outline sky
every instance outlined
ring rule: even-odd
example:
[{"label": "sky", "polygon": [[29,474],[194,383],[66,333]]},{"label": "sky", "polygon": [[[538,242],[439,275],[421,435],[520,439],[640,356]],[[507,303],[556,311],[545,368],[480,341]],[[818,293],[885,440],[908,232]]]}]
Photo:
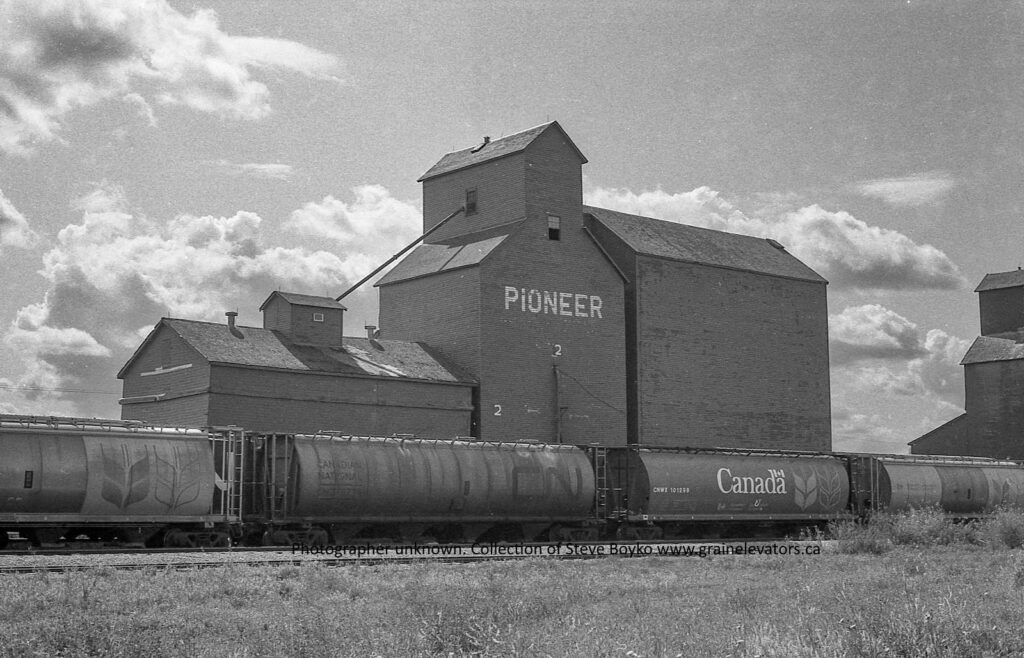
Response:
[{"label": "sky", "polygon": [[[834,449],[906,453],[906,443],[963,412],[962,358],[980,329],[975,287],[985,274],[1024,266],[1024,84],[1024,5],[1018,3],[905,2],[453,2],[0,0],[0,413],[120,417],[118,371],[162,316],[222,322],[226,310],[238,311],[240,325],[262,326],[258,307],[273,289],[336,296],[419,235],[422,204],[418,177],[446,153],[557,119],[590,162],[584,168],[584,200],[591,205],[777,240],[827,279]],[[376,290],[369,284],[345,299],[349,335],[377,322]]]}]

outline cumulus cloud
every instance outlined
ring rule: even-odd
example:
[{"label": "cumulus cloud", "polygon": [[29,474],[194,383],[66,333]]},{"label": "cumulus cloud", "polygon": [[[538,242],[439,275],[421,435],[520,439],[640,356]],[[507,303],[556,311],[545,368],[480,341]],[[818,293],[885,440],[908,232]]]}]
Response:
[{"label": "cumulus cloud", "polygon": [[838,451],[889,453],[896,452],[907,452],[906,443],[897,437],[890,421],[881,414],[873,413],[859,413],[845,406],[833,407],[832,414],[833,446]]},{"label": "cumulus cloud", "polygon": [[855,189],[864,196],[878,198],[894,206],[915,207],[939,202],[957,185],[956,181],[946,172],[917,173],[910,176],[862,181],[855,185]]},{"label": "cumulus cloud", "polygon": [[[124,95],[121,99],[125,102],[136,107],[140,117],[146,120],[147,124],[151,127],[157,127],[157,121],[155,113],[150,103],[144,97],[135,92],[131,92]],[[125,131],[122,127],[120,130]]]},{"label": "cumulus cloud", "polygon": [[917,325],[896,313],[880,305],[872,304],[846,308],[840,314],[829,316],[829,331],[831,347],[831,360],[834,365],[841,365],[864,359],[886,359],[907,360],[923,356],[925,352]]},{"label": "cumulus cloud", "polygon": [[[969,342],[936,329],[923,332],[912,322],[883,307],[870,305],[847,309],[830,319],[832,366],[833,422],[833,441],[836,450],[883,452],[907,452],[906,443],[961,413],[963,408],[963,371],[958,362],[969,346]],[[895,427],[903,428],[897,434]]]},{"label": "cumulus cloud", "polygon": [[235,118],[258,119],[270,112],[268,86],[253,77],[256,69],[285,70],[312,77],[337,80],[338,58],[294,42],[278,39],[231,36],[221,31],[215,12],[201,9],[189,16],[176,11],[165,0],[8,0],[0,4],[0,151],[27,154],[35,144],[57,140],[64,116],[77,108],[116,98],[136,105],[151,124],[155,121],[149,101],[187,106],[192,109]]},{"label": "cumulus cloud", "polygon": [[0,190],[0,254],[4,247],[30,248],[38,242],[39,236],[30,229],[26,218]]},{"label": "cumulus cloud", "polygon": [[[49,283],[44,300],[22,308],[3,336],[3,345],[12,358],[21,359],[23,376],[9,384],[19,391],[38,391],[19,396],[21,413],[83,413],[81,408],[71,410],[60,389],[108,391],[120,388],[114,376],[161,315],[222,322],[224,310],[239,309],[242,323],[258,324],[257,307],[273,289],[317,294],[343,290],[366,271],[367,262],[379,263],[392,252],[392,243],[361,232],[378,217],[378,231],[399,230],[390,210],[405,215],[416,232],[419,213],[392,199],[383,188],[372,188],[373,195],[360,195],[350,204],[333,198],[297,210],[292,219],[308,227],[315,209],[321,209],[321,226],[340,231],[345,219],[353,232],[346,242],[353,250],[328,251],[265,244],[264,222],[257,214],[241,211],[228,217],[183,214],[165,221],[134,215],[122,190],[104,185],[76,201],[83,219],[60,230],[54,247],[44,256],[42,273]],[[11,406],[11,388],[6,388],[0,406]]]},{"label": "cumulus cloud", "polygon": [[782,243],[796,256],[839,288],[870,289],[954,289],[964,286],[964,279],[956,265],[940,250],[930,245],[920,245],[901,232],[870,225],[843,211],[829,211],[816,204],[786,210],[786,204],[776,204],[762,209],[766,214],[762,217],[749,216],[710,188],[702,186],[689,192],[669,193],[659,190],[636,193],[626,189],[590,188],[586,194],[587,203],[596,206],[714,229],[755,236],[772,238]]},{"label": "cumulus cloud", "polygon": [[208,162],[208,164],[230,175],[237,176],[244,176],[261,179],[287,180],[293,175],[293,167],[287,164],[267,163],[233,163],[223,159]]},{"label": "cumulus cloud", "polygon": [[285,227],[312,238],[329,240],[341,251],[350,255],[348,263],[356,268],[347,272],[354,277],[367,274],[382,262],[381,255],[395,253],[418,237],[422,228],[422,215],[413,204],[393,198],[385,187],[377,185],[365,185],[352,189],[355,199],[351,204],[328,195],[321,202],[311,202],[292,213]]},{"label": "cumulus cloud", "polygon": [[94,337],[87,332],[73,327],[53,327],[46,324],[49,314],[45,304],[35,304],[21,309],[5,339],[10,346],[23,353],[28,352],[44,355],[56,354],[105,357],[111,354],[110,349],[98,343]]},{"label": "cumulus cloud", "polygon": [[952,408],[962,406],[963,374],[959,362],[970,345],[970,341],[951,336],[941,330],[933,329],[923,333],[916,324],[879,304],[845,308],[840,314],[829,316],[831,361],[843,382],[867,391],[879,391],[893,395],[926,397]]}]

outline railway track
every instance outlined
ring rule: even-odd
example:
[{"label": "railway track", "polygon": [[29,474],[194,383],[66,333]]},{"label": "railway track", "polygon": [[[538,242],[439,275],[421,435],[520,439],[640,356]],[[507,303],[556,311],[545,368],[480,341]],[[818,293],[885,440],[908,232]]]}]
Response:
[{"label": "railway track", "polygon": [[190,569],[232,565],[259,566],[296,566],[315,564],[330,566],[392,564],[408,564],[426,561],[465,562],[538,558],[555,559],[581,559],[653,557],[673,558],[688,557],[706,558],[726,555],[811,557],[834,550],[834,541],[747,540],[667,542],[506,543],[449,545],[437,544],[408,545],[372,544],[317,547],[299,546],[285,548],[245,547],[197,549],[50,549],[7,551],[0,553],[0,574],[73,571],[100,568],[124,570],[141,569]]}]

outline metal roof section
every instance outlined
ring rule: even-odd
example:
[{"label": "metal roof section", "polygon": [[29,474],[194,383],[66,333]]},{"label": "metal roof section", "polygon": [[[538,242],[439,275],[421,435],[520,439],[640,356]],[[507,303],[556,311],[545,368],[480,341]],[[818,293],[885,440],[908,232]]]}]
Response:
[{"label": "metal roof section", "polygon": [[780,244],[773,240],[696,227],[678,223],[588,206],[584,206],[583,211],[615,234],[638,253],[679,261],[753,272],[793,279],[822,283],[827,281],[791,254]]},{"label": "metal roof section", "polygon": [[[427,350],[422,344],[410,341],[383,340],[355,337],[343,337],[343,346],[331,346],[295,343],[279,333],[268,329],[236,326],[242,337],[234,336],[224,324],[167,318],[163,318],[146,341],[153,337],[162,325],[168,326],[210,363],[333,374],[404,378],[452,383],[474,383],[471,379]],[[121,377],[130,365],[130,361],[122,370]]]},{"label": "metal roof section", "polygon": [[499,245],[504,241],[507,235],[500,235],[483,240],[462,245],[425,244],[418,247],[374,285],[381,286],[430,275],[440,272],[478,265]]},{"label": "metal roof section", "polygon": [[975,292],[979,292],[997,289],[1016,287],[1024,287],[1024,270],[1019,269],[1014,271],[999,273],[990,273],[985,276],[975,290]]},{"label": "metal roof section", "polygon": [[979,363],[1018,360],[1024,359],[1024,332],[1013,338],[1006,338],[990,336],[978,336],[961,361],[960,365],[966,365]]},{"label": "metal roof section", "polygon": [[571,147],[575,150],[582,163],[586,163],[587,159],[579,150],[561,127],[556,120],[518,133],[492,141],[485,137],[483,143],[470,148],[448,153],[417,180],[419,182],[461,169],[518,153],[524,150],[541,134],[551,127],[557,128]]},{"label": "metal roof section", "polygon": [[278,291],[273,291],[259,308],[260,312],[264,309],[274,296],[279,296],[291,304],[321,308],[326,308],[346,310],[348,309],[331,297],[316,296],[294,293]]}]

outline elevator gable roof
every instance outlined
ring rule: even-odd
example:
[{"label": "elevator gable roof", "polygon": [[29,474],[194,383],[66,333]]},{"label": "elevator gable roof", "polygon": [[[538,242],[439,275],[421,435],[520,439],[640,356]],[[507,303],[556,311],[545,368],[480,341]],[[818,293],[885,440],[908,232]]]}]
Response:
[{"label": "elevator gable roof", "polygon": [[1014,271],[999,273],[992,273],[986,274],[982,281],[974,291],[979,292],[997,289],[1016,287],[1024,287],[1024,270],[1019,269]]},{"label": "elevator gable roof", "polygon": [[1024,359],[1024,333],[1013,337],[1007,337],[981,336],[977,337],[961,361],[961,365],[1000,361],[1010,361]]},{"label": "elevator gable roof", "polygon": [[678,223],[588,206],[584,206],[583,211],[617,236],[638,254],[697,264],[707,265],[820,283],[828,283],[823,277],[786,251],[784,247],[773,240],[696,227]]},{"label": "elevator gable roof", "polygon": [[538,137],[548,129],[557,129],[584,164],[588,161],[561,127],[556,120],[515,134],[447,154],[418,179],[418,183],[447,173],[518,153],[523,151]]}]

